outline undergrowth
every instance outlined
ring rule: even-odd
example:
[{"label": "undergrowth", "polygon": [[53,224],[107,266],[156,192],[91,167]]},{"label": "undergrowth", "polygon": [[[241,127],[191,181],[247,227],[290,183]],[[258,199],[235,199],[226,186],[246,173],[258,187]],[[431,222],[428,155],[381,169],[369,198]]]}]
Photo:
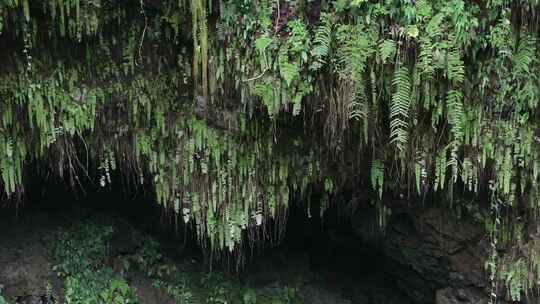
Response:
[{"label": "undergrowth", "polygon": [[2,295],[4,286],[2,285],[0,285],[0,304],[7,304],[7,302]]},{"label": "undergrowth", "polygon": [[[284,287],[272,292],[243,286],[238,280],[220,272],[205,272],[190,266],[191,261],[175,261],[165,256],[159,242],[149,236],[139,236],[136,242],[140,245],[131,253],[112,257],[114,244],[111,240],[115,233],[114,225],[103,220],[79,222],[58,232],[55,254],[56,264],[53,269],[64,282],[65,304],[125,304],[140,303],[137,297],[137,290],[132,285],[132,279],[137,274],[141,274],[151,282],[152,287],[165,294],[176,303],[181,304],[201,303],[210,304],[279,304],[300,303],[295,288]],[[2,297],[0,292],[0,304],[7,304]]]},{"label": "undergrowth", "polygon": [[59,233],[58,241],[55,256],[59,263],[53,268],[64,281],[65,287],[65,303],[96,304],[122,304],[137,303],[134,293],[125,280],[114,273],[113,269],[107,264],[107,240],[112,234],[114,229],[110,226],[101,226],[91,223],[81,222],[66,230]]}]

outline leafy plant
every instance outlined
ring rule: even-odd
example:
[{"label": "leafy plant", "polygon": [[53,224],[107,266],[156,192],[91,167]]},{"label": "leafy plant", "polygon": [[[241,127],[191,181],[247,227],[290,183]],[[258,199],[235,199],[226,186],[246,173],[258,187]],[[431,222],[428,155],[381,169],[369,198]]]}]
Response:
[{"label": "leafy plant", "polygon": [[[305,197],[313,189],[324,189],[324,178],[332,171],[344,172],[341,183],[333,185],[333,192],[341,191],[339,185],[371,185],[376,194],[419,201],[420,197],[452,201],[458,195],[504,207],[510,217],[515,214],[535,214],[527,222],[535,226],[538,212],[540,159],[538,103],[539,93],[538,29],[534,21],[540,6],[534,1],[396,1],[333,0],[329,1],[145,1],[61,0],[25,1],[0,0],[0,43],[8,54],[0,73],[0,160],[1,202],[17,202],[24,196],[29,165],[75,187],[88,178],[98,184],[114,186],[115,167],[131,189],[151,186],[156,202],[195,233],[202,246],[216,257],[230,254],[241,260],[243,242],[280,240],[272,227],[280,232],[292,197]],[[66,257],[83,255],[66,242],[57,271],[67,278],[88,267],[101,268],[101,247],[80,261]],[[530,284],[516,284],[526,276],[515,275],[509,280],[498,271],[497,280],[516,289],[530,289]],[[193,100],[200,101],[205,121],[191,117]],[[165,267],[142,265],[155,276],[175,272]],[[514,254],[514,262],[523,259],[533,266],[534,254]],[[366,168],[366,159],[376,159],[386,166]],[[540,278],[540,270],[528,267],[529,277]],[[351,164],[347,170],[331,167]]]},{"label": "leafy plant", "polygon": [[256,304],[257,302],[257,295],[255,291],[253,289],[249,288],[248,289],[244,291],[242,298],[243,304]]},{"label": "leafy plant", "polygon": [[392,97],[390,108],[390,142],[395,143],[398,149],[401,151],[405,150],[408,140],[409,114],[411,102],[411,83],[408,69],[404,67],[400,67],[395,72],[392,83],[395,91]]},{"label": "leafy plant", "polygon": [[112,279],[109,287],[101,292],[101,297],[105,303],[118,304],[123,304],[136,303],[135,299],[129,286],[124,280],[118,279]]},{"label": "leafy plant", "polygon": [[121,304],[136,303],[133,292],[124,280],[116,277],[112,269],[106,265],[107,253],[107,241],[113,231],[112,226],[89,221],[80,223],[59,232],[55,255],[58,262],[53,269],[64,279],[66,303],[97,304],[107,304],[112,303]]},{"label": "leafy plant", "polygon": [[280,290],[280,293],[278,297],[278,302],[284,304],[289,304],[294,303],[297,293],[297,289],[286,286]]},{"label": "leafy plant", "polygon": [[8,302],[6,301],[2,295],[3,290],[4,286],[2,285],[0,285],[0,304],[8,304]]},{"label": "leafy plant", "polygon": [[228,293],[224,286],[215,286],[211,291],[206,301],[206,303],[211,304],[226,304],[230,303],[229,299],[228,298]]}]

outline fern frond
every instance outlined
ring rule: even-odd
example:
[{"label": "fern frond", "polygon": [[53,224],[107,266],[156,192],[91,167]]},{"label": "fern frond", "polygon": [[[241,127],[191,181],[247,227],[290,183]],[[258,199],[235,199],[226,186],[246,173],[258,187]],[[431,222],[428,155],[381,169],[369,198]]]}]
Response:
[{"label": "fern frond", "polygon": [[268,47],[272,42],[272,40],[266,33],[255,40],[255,47],[257,50],[259,54],[261,69],[261,70],[265,71],[264,70],[268,69],[268,62],[267,58],[266,51]]},{"label": "fern frond", "polygon": [[379,50],[380,57],[383,64],[385,64],[386,63],[388,59],[392,58],[396,51],[396,46],[395,41],[387,39],[383,41],[380,45]]},{"label": "fern frond", "polygon": [[353,119],[359,121],[367,116],[367,106],[365,102],[365,96],[359,96],[354,100],[347,105],[348,109],[348,115],[349,119]]},{"label": "fern frond", "polygon": [[270,117],[273,117],[276,112],[277,112],[276,107],[274,103],[275,99],[273,86],[269,83],[267,82],[263,82],[265,83],[258,84],[253,87],[253,93],[261,98],[263,102],[267,109],[268,113]]},{"label": "fern frond", "polygon": [[417,1],[416,2],[416,7],[418,14],[421,18],[428,18],[432,13],[431,1],[427,0],[419,0]]},{"label": "fern frond", "polygon": [[370,45],[371,41],[365,33],[359,32],[357,28],[350,26],[343,26],[338,29],[337,37],[338,43],[337,63],[338,62],[342,73],[350,75],[351,78],[358,82],[364,80],[363,76],[366,66],[366,61],[376,49]]},{"label": "fern frond", "polygon": [[291,85],[293,80],[298,76],[299,76],[299,71],[298,66],[289,62],[287,50],[285,49],[284,51],[280,51],[279,58],[279,69],[280,75],[282,78],[287,83],[287,87]]},{"label": "fern frond", "polygon": [[417,194],[422,194],[422,190],[425,186],[427,178],[427,175],[426,164],[425,160],[421,154],[418,154],[416,158],[414,168],[415,168],[414,172]]},{"label": "fern frond", "polygon": [[512,59],[514,73],[519,74],[530,74],[529,68],[532,64],[536,57],[536,39],[530,35],[526,35],[520,40],[516,51]]},{"label": "fern frond", "polygon": [[451,127],[451,132],[454,138],[455,139],[461,141],[463,137],[463,121],[464,113],[462,101],[463,97],[461,92],[457,90],[453,89],[447,92],[446,100],[447,112],[447,116],[448,122]]},{"label": "fern frond", "polygon": [[420,40],[420,49],[418,61],[419,74],[426,79],[431,79],[435,71],[435,67],[433,63],[433,46],[430,39],[426,37]]},{"label": "fern frond", "polygon": [[451,167],[452,177],[451,179],[453,183],[456,183],[458,179],[459,175],[459,160],[458,153],[460,145],[460,141],[455,140],[449,145],[451,145],[450,154],[450,158],[447,165]]},{"label": "fern frond", "polygon": [[439,189],[443,190],[444,188],[446,176],[446,170],[448,165],[447,156],[447,148],[449,147],[446,147],[440,151],[436,158],[435,169],[435,179],[434,190],[436,191]]},{"label": "fern frond", "polygon": [[441,24],[445,16],[443,13],[438,13],[430,19],[431,20],[427,23],[425,31],[432,39],[436,39],[438,37],[442,35],[442,29]]},{"label": "fern frond", "polygon": [[318,26],[315,31],[313,43],[314,43],[314,47],[312,50],[312,54],[315,58],[314,70],[320,68],[325,62],[325,57],[327,57],[330,51],[331,45],[332,35],[332,31],[333,27],[329,16],[324,12],[321,16],[321,20]]},{"label": "fern frond", "polygon": [[409,111],[411,100],[411,82],[408,68],[401,67],[396,70],[392,84],[394,85],[395,91],[392,97],[390,109],[390,143],[396,143],[398,150],[402,151],[405,147],[408,141],[408,127]]},{"label": "fern frond", "polygon": [[352,72],[356,81],[363,81],[363,76],[366,66],[367,57],[368,59],[374,50],[370,45],[369,39],[364,35],[356,35],[356,37],[352,40],[348,46],[349,60],[349,64]]},{"label": "fern frond", "polygon": [[373,160],[370,172],[370,178],[371,184],[373,189],[378,192],[379,196],[379,198],[383,198],[382,197],[384,182],[384,166],[382,162],[378,160]]},{"label": "fern frond", "polygon": [[454,50],[448,53],[447,58],[447,77],[450,82],[456,85],[462,84],[465,78],[465,71],[464,64],[458,51]]}]

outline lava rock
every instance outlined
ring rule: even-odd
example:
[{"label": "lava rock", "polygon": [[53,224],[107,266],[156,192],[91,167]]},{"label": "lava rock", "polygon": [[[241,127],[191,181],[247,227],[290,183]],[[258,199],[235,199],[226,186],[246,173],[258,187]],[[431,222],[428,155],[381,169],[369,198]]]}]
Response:
[{"label": "lava rock", "polygon": [[[487,298],[484,268],[484,259],[488,255],[482,242],[484,234],[481,225],[466,217],[458,218],[448,211],[441,208],[433,207],[431,208],[412,208],[401,210],[393,210],[392,215],[386,227],[386,234],[381,244],[383,253],[389,261],[385,271],[396,280],[400,290],[407,294],[415,303],[424,304],[432,304],[437,295],[441,304],[466,303],[477,303],[466,300],[459,301],[468,297],[467,290],[472,289],[479,292],[483,298]],[[452,287],[453,293],[451,297],[444,297],[443,291],[447,287]],[[458,290],[462,290],[457,297]]]},{"label": "lava rock", "polygon": [[28,295],[26,296],[22,296],[17,298],[16,300],[16,304],[53,304],[57,302],[54,299],[49,297],[45,295],[40,296]]},{"label": "lava rock", "polygon": [[447,288],[437,290],[435,304],[487,304],[488,300],[482,292],[474,288],[460,288],[456,289],[451,287],[445,287]]}]

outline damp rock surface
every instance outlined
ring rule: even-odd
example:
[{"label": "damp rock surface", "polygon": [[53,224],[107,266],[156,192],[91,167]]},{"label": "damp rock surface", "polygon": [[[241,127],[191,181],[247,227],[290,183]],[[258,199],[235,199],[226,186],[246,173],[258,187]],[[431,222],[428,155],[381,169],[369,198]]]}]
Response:
[{"label": "damp rock surface", "polygon": [[[255,255],[244,271],[231,276],[219,274],[221,270],[215,270],[215,274],[210,275],[202,262],[181,251],[169,252],[179,243],[169,244],[166,240],[159,241],[159,246],[163,249],[157,258],[163,264],[147,273],[134,262],[145,254],[146,232],[141,231],[128,220],[100,215],[89,216],[98,220],[88,220],[88,213],[81,217],[69,213],[61,215],[42,213],[24,215],[19,218],[5,218],[0,226],[5,232],[0,238],[3,246],[0,247],[0,284],[4,286],[2,296],[11,304],[48,304],[47,293],[53,293],[57,303],[65,303],[66,287],[64,279],[59,278],[55,269],[59,262],[55,253],[60,231],[90,224],[107,226],[112,225],[114,231],[107,240],[106,259],[98,267],[110,268],[115,277],[126,282],[133,291],[138,303],[147,304],[161,303],[166,304],[182,303],[179,299],[183,297],[191,299],[189,303],[219,303],[225,299],[231,303],[244,303],[246,294],[256,294],[257,303],[270,304],[280,303],[349,304],[401,304],[410,302],[389,298],[390,290],[376,284],[384,284],[379,280],[370,283],[371,278],[360,275],[353,277],[348,276],[339,268],[312,268],[313,259],[307,251],[296,251],[285,248],[277,248]],[[168,274],[175,267],[181,275],[180,279]],[[154,279],[156,270],[164,273],[159,280]],[[175,284],[166,285],[167,280]]]},{"label": "damp rock surface", "polygon": [[487,304],[488,300],[482,292],[477,289],[473,288],[454,288],[448,287],[446,288],[437,290],[435,304]]},{"label": "damp rock surface", "polygon": [[1,245],[0,248],[0,284],[4,286],[4,298],[9,299],[20,297],[28,299],[19,303],[34,303],[39,296],[46,293],[47,285],[59,289],[61,283],[52,270],[54,265],[53,258],[53,246],[54,242],[52,232],[55,232],[55,224],[45,217],[33,217],[8,220],[3,220],[0,225],[3,232],[0,238]]},{"label": "damp rock surface", "polygon": [[[65,288],[63,280],[59,277],[54,269],[58,262],[54,254],[59,230],[67,227],[72,224],[84,220],[78,214],[58,215],[47,213],[41,214],[22,215],[18,218],[3,217],[0,226],[4,232],[0,237],[0,280],[1,294],[9,304],[38,304],[65,303]],[[132,284],[139,298],[138,303],[144,304],[163,303],[176,303],[166,293],[155,288],[150,280],[144,276],[134,272]],[[111,254],[119,255],[133,252],[140,245],[134,241],[136,230],[124,221],[119,219],[116,226],[118,233],[113,234],[115,246],[110,246]],[[47,295],[49,293],[55,296]]]},{"label": "damp rock surface", "polygon": [[420,210],[411,209],[394,215],[388,225],[386,235],[382,243],[383,250],[388,259],[400,289],[406,293],[417,303],[431,304],[435,300],[436,304],[470,303],[479,304],[486,302],[488,293],[486,284],[487,280],[484,271],[484,263],[487,256],[485,234],[478,224],[468,218],[458,218],[449,211],[438,208],[429,208]]}]

